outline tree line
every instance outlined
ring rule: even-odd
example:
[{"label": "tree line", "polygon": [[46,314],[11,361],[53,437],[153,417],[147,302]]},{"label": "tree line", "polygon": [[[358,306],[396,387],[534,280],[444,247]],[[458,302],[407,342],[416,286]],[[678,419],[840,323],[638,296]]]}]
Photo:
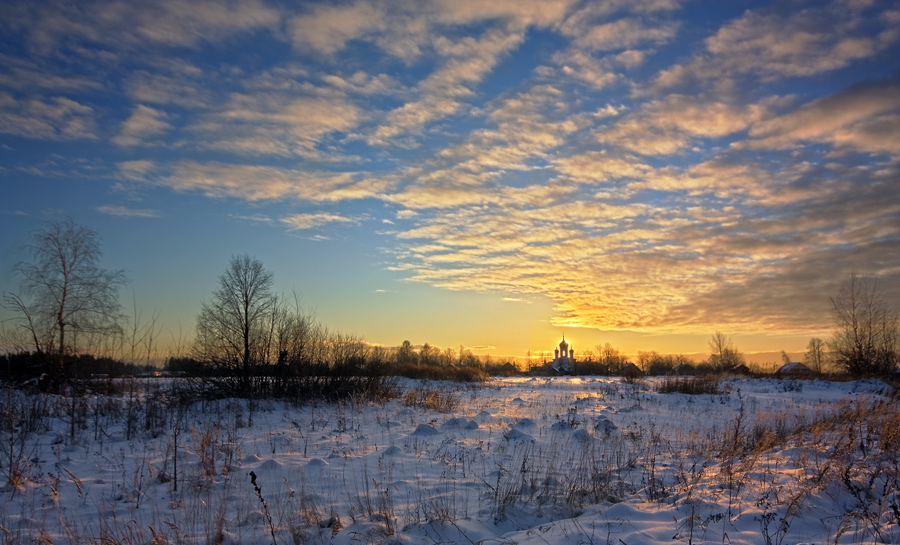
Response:
[{"label": "tree line", "polygon": [[[392,374],[428,377],[437,368],[458,370],[459,379],[478,380],[488,371],[500,374],[509,371],[511,366],[475,356],[461,346],[459,351],[434,347],[426,343],[417,351],[408,340],[395,349],[369,345],[362,337],[331,330],[303,308],[299,296],[276,294],[273,274],[255,256],[233,256],[197,315],[193,339],[182,354],[168,360],[167,369],[174,374],[195,377],[198,390],[237,396],[274,395],[308,396],[328,390],[338,394],[385,386],[380,378]],[[31,260],[15,264],[14,273],[21,279],[18,293],[3,293],[3,305],[14,315],[4,326],[8,377],[40,377],[45,388],[60,389],[72,380],[109,369],[128,372],[101,357],[91,360],[85,356],[101,354],[106,346],[117,345],[121,354],[130,356],[132,373],[141,372],[135,365],[145,354],[148,362],[158,335],[157,314],[145,321],[136,307],[130,317],[123,312],[118,293],[127,281],[124,271],[102,269],[100,238],[97,233],[68,219],[48,222],[34,232],[27,248]],[[830,364],[853,376],[884,376],[895,372],[900,362],[900,324],[896,307],[873,277],[852,275],[843,284],[831,300],[835,329],[832,340],[811,339],[806,358],[814,370],[820,371]],[[579,360],[578,372],[588,374],[615,373],[629,362],[608,342]],[[727,370],[743,363],[743,358],[728,337],[717,331],[710,341],[710,359],[700,365],[715,371]],[[692,363],[687,358],[642,351],[638,356],[638,366],[651,375]],[[529,371],[540,373],[543,363],[533,366],[529,356]]]}]

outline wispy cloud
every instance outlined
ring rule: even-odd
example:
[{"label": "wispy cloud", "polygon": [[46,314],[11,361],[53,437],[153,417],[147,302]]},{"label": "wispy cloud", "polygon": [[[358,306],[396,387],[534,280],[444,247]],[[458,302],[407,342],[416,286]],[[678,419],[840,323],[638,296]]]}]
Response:
[{"label": "wispy cloud", "polygon": [[444,64],[419,84],[417,91],[420,97],[388,113],[385,121],[374,133],[369,142],[381,145],[392,143],[395,138],[410,133],[417,133],[430,123],[457,113],[462,106],[462,99],[472,94],[471,86],[477,84],[496,64],[501,56],[520,44],[525,37],[522,31],[511,31],[503,30],[489,30],[479,40],[468,38],[458,41],[437,37],[434,44],[439,54],[448,60]]},{"label": "wispy cloud", "polygon": [[250,94],[234,94],[222,110],[202,115],[188,130],[199,138],[201,147],[234,152],[244,155],[298,155],[314,158],[320,155],[318,147],[331,133],[347,131],[355,127],[364,114],[360,108],[339,97],[299,97],[277,93],[254,93]]},{"label": "wispy cloud", "polygon": [[391,184],[387,181],[363,178],[352,173],[315,172],[249,164],[203,163],[184,161],[177,164],[171,174],[154,181],[180,191],[197,191],[211,197],[234,197],[252,202],[290,199],[314,202],[335,202],[343,200],[377,196],[379,192]]},{"label": "wispy cloud", "polygon": [[[809,76],[837,70],[856,60],[866,58],[894,44],[900,37],[900,33],[887,17],[865,20],[867,13],[862,4],[831,2],[795,12],[786,12],[774,9],[748,10],[744,15],[724,26],[706,40],[706,50],[688,62],[663,70],[653,84],[655,90],[668,90],[710,82],[719,87],[734,85],[734,79],[746,76],[758,77],[767,80],[788,77]],[[872,33],[872,24],[882,28]]]},{"label": "wispy cloud", "polygon": [[160,217],[160,213],[158,211],[150,209],[136,209],[118,205],[105,205],[97,207],[98,211],[104,214],[116,216],[127,217],[152,218]]},{"label": "wispy cloud", "polygon": [[36,98],[18,99],[8,94],[0,92],[0,133],[9,134],[29,138],[54,140],[97,139],[96,111],[91,107],[65,97],[55,97],[45,100]]},{"label": "wispy cloud", "polygon": [[132,112],[131,116],[123,123],[121,131],[112,141],[118,145],[125,147],[134,146],[140,144],[146,144],[148,140],[163,135],[173,126],[166,120],[169,116],[164,112],[139,104]]},{"label": "wispy cloud", "polygon": [[792,112],[755,124],[749,133],[751,138],[745,145],[755,148],[787,149],[803,141],[826,142],[841,148],[846,147],[861,151],[873,153],[886,152],[900,156],[900,126],[897,122],[900,118],[900,82],[876,81],[860,85],[812,102]]},{"label": "wispy cloud", "polygon": [[337,214],[323,213],[308,213],[306,214],[295,214],[281,218],[280,221],[290,229],[288,230],[296,231],[312,229],[331,223],[357,223],[358,220]]},{"label": "wispy cloud", "polygon": [[261,28],[273,28],[280,20],[279,12],[260,0],[228,0],[223,2],[212,0],[200,0],[189,3],[170,1],[147,3],[118,2],[114,0],[93,0],[74,5],[60,1],[17,3],[10,8],[22,18],[18,21],[31,21],[28,30],[29,40],[33,46],[45,51],[66,45],[72,38],[121,47],[137,47],[148,42],[176,46],[194,47],[207,42],[216,42],[240,32],[247,32]]}]

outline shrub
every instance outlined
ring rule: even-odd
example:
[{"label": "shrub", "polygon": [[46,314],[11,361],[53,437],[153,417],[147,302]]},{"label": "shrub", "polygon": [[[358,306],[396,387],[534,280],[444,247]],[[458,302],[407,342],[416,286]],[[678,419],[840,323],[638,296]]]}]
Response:
[{"label": "shrub", "polygon": [[490,377],[486,371],[480,368],[466,366],[462,367],[450,366],[437,366],[413,364],[398,364],[387,365],[384,371],[387,375],[398,376],[415,379],[438,380],[448,380],[462,382],[482,382],[487,381]]},{"label": "shrub", "polygon": [[719,380],[712,377],[705,376],[701,377],[673,377],[667,378],[657,386],[657,391],[661,393],[682,393],[690,395],[717,394],[726,393]]}]

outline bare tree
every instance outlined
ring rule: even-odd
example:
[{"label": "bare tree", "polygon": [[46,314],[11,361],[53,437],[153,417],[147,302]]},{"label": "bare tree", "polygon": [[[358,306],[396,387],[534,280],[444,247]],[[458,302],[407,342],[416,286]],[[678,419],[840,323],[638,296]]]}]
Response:
[{"label": "bare tree", "polygon": [[293,308],[283,302],[277,306],[275,322],[275,351],[277,355],[277,375],[281,378],[286,378],[312,363],[314,351],[313,347],[320,335],[320,327],[313,314],[305,312],[302,307],[300,297],[295,293],[293,297]]},{"label": "bare tree", "polygon": [[716,371],[726,371],[734,368],[744,363],[744,357],[735,347],[732,340],[728,336],[721,332],[717,331],[712,337],[709,342],[709,346],[711,351],[709,362]]},{"label": "bare tree", "polygon": [[885,374],[896,369],[900,356],[900,323],[897,310],[873,278],[852,274],[842,284],[837,296],[831,299],[833,315],[837,329],[829,345],[834,355],[836,363],[849,373],[858,375],[871,374]]},{"label": "bare tree", "polygon": [[807,351],[804,358],[806,364],[817,373],[822,373],[826,364],[828,355],[826,342],[820,338],[812,337],[807,346]]},{"label": "bare tree", "polygon": [[197,320],[197,335],[195,343],[195,355],[201,360],[212,366],[217,373],[237,380],[238,393],[248,394],[258,367],[267,363],[272,349],[277,313],[277,298],[273,292],[274,274],[264,268],[262,262],[247,255],[232,256],[228,268],[218,277],[218,287],[213,293],[211,300],[202,304]]},{"label": "bare tree", "polygon": [[440,353],[440,349],[431,345],[426,342],[419,351],[419,362],[424,365],[435,365],[439,364]]},{"label": "bare tree", "polygon": [[452,348],[448,347],[442,352],[440,360],[442,366],[449,366],[455,363],[457,360],[456,351]]},{"label": "bare tree", "polygon": [[626,365],[628,359],[623,355],[611,343],[607,342],[603,345],[597,344],[595,348],[599,355],[599,362],[606,366],[610,373],[618,373],[622,367]]},{"label": "bare tree", "polygon": [[32,257],[32,262],[19,262],[13,270],[22,277],[20,294],[4,294],[4,304],[17,313],[20,327],[27,331],[36,352],[48,356],[48,373],[55,381],[62,376],[64,357],[79,352],[78,337],[95,342],[108,336],[121,334],[120,322],[122,318],[118,296],[118,288],[127,281],[123,270],[106,270],[99,267],[101,257],[100,238],[96,232],[67,219],[50,221],[32,234],[32,243],[27,248]]},{"label": "bare tree", "polygon": [[404,340],[401,345],[396,351],[396,360],[398,364],[414,364],[418,362],[418,357],[409,340]]}]

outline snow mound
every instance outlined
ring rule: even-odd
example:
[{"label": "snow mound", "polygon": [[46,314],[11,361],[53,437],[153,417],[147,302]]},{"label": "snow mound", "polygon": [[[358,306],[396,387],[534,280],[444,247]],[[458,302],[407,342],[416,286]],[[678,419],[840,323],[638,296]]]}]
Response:
[{"label": "snow mound", "polygon": [[608,436],[617,430],[617,426],[610,420],[606,417],[600,414],[597,418],[594,424],[594,430],[598,433]]},{"label": "snow mound", "polygon": [[551,431],[557,432],[561,432],[570,431],[573,427],[567,422],[555,422],[551,427]]},{"label": "snow mound", "polygon": [[258,469],[268,471],[279,471],[283,466],[281,463],[273,459],[269,459],[260,464]]},{"label": "snow mound", "polygon": [[445,422],[441,427],[445,429],[459,428],[464,427],[467,423],[466,419],[461,417],[454,417]]},{"label": "snow mound", "polygon": [[573,440],[583,443],[587,443],[591,442],[595,439],[593,435],[587,430],[583,429],[577,429],[572,435]]},{"label": "snow mound", "polygon": [[413,434],[416,435],[424,435],[431,436],[440,434],[440,432],[430,424],[419,424]]},{"label": "snow mound", "polygon": [[510,442],[521,442],[526,441],[535,442],[534,438],[530,435],[519,430],[520,429],[513,428],[504,435],[505,439]]}]

